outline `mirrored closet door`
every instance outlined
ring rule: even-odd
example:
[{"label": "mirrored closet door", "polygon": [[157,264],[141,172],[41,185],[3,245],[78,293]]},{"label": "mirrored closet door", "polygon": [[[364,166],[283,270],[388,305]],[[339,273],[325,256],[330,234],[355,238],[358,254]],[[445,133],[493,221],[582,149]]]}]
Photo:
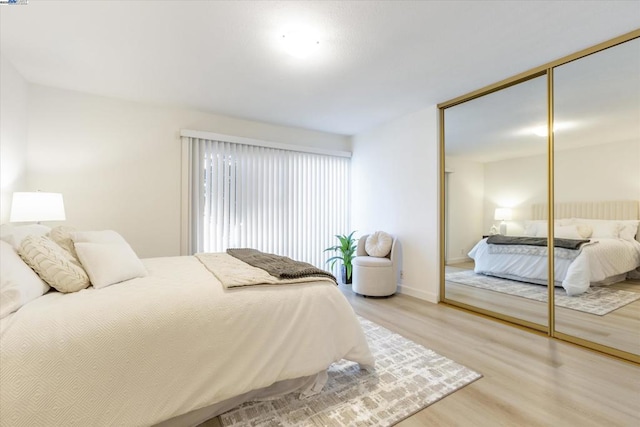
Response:
[{"label": "mirrored closet door", "polygon": [[[526,268],[536,270],[535,280],[540,284],[534,288],[541,293],[540,298],[522,298],[517,295],[531,292],[528,286],[507,280],[519,272],[511,269],[519,267],[510,261],[507,246],[488,245],[487,240],[502,236],[517,236],[523,234],[534,203],[545,203],[547,199],[547,139],[538,135],[545,132],[547,117],[546,76],[543,74],[453,106],[444,111],[444,141],[446,196],[445,240],[446,252],[445,296],[449,300],[489,312],[494,316],[517,319],[530,326],[546,330],[548,306],[545,300],[545,287],[547,280],[547,257],[542,248],[535,265]],[[502,261],[497,265],[493,262],[496,257]],[[497,250],[504,253],[492,253]]]},{"label": "mirrored closet door", "polygon": [[[554,68],[554,186],[556,237],[574,237],[590,240],[577,257],[589,256],[590,260],[584,263],[590,270],[592,283],[582,277],[580,270],[584,260],[577,258],[567,269],[567,286],[576,286],[575,292],[583,292],[576,299],[561,292],[555,300],[555,328],[557,332],[635,355],[640,355],[640,274],[626,274],[635,267],[640,244],[637,240],[638,201],[640,197],[640,39],[634,39]],[[556,264],[564,263],[563,253],[556,251]]]},{"label": "mirrored closet door", "polygon": [[640,109],[640,29],[439,105],[440,110],[441,228],[441,301],[547,333],[551,336],[640,363]]}]

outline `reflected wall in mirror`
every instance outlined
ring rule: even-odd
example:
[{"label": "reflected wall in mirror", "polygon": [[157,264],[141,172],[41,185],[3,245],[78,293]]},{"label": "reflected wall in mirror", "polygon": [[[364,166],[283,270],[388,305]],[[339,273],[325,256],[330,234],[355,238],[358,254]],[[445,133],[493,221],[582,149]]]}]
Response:
[{"label": "reflected wall in mirror", "polygon": [[[547,282],[548,268],[546,248],[530,249],[537,252],[533,262],[522,264],[515,261],[521,256],[515,253],[495,252],[486,242],[489,234],[523,235],[540,224],[530,222],[533,205],[547,202],[548,144],[546,136],[547,110],[547,85],[546,74],[444,109],[445,193],[444,197],[445,281],[444,289],[446,301],[475,307],[500,317],[511,318],[544,331],[548,324]],[[524,274],[530,276],[537,284],[527,284],[504,280]]]},{"label": "reflected wall in mirror", "polygon": [[[571,281],[577,295],[567,298],[556,298],[555,315],[556,331],[640,356],[640,238],[637,234],[640,210],[640,39],[635,39],[554,68],[554,178],[556,237],[588,238],[591,242],[583,247],[571,266]],[[556,263],[561,262],[556,254]]]}]

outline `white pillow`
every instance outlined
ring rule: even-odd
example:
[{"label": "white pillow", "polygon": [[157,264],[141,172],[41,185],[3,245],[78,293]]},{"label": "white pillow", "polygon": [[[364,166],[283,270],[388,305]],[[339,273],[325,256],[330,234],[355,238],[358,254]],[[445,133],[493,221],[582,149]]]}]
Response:
[{"label": "white pillow", "polygon": [[5,225],[2,226],[1,239],[11,244],[16,251],[19,249],[22,242],[27,236],[43,236],[50,232],[52,228],[38,224],[31,224],[29,225],[23,225],[19,226]]},{"label": "white pillow", "polygon": [[138,277],[145,277],[147,273],[142,263],[125,239],[116,232],[111,230],[100,231],[78,232],[72,233],[75,249],[82,264],[89,276],[94,288],[101,288]]},{"label": "white pillow", "polygon": [[3,318],[14,312],[27,303],[43,295],[49,290],[49,286],[30,268],[23,261],[12,246],[8,242],[0,241],[0,318]]},{"label": "white pillow", "polygon": [[[523,222],[525,226],[524,231],[524,236],[541,237],[547,237],[548,233],[548,229],[547,220],[527,220]],[[559,227],[565,226],[573,224],[572,219],[560,219],[554,221],[554,228],[556,229]]]},{"label": "white pillow", "polygon": [[592,238],[620,238],[620,230],[622,226],[621,222],[616,220],[607,220],[587,219],[577,218],[573,220],[575,224],[582,224],[590,226],[592,229]]},{"label": "white pillow", "polygon": [[368,236],[365,242],[365,250],[369,256],[376,257],[386,257],[391,250],[393,240],[392,236],[382,231],[377,231],[372,234]]},{"label": "white pillow", "polygon": [[634,241],[636,236],[638,232],[638,228],[640,224],[640,220],[627,220],[623,221],[620,221],[621,226],[619,230],[619,237],[624,240]]},{"label": "white pillow", "polygon": [[524,223],[524,235],[533,237],[538,236],[545,237],[547,234],[547,220],[525,220]]},{"label": "white pillow", "polygon": [[554,231],[554,235],[556,238],[577,239],[579,240],[587,238],[591,230],[589,226],[580,224],[582,225],[571,225],[561,226],[555,227]]},{"label": "white pillow", "polygon": [[575,223],[574,219],[572,218],[561,218],[563,219],[558,219],[554,221],[554,226],[562,226],[571,225]]},{"label": "white pillow", "polygon": [[78,291],[86,288],[90,285],[89,278],[84,270],[73,262],[71,255],[47,236],[29,236],[22,241],[19,251],[18,252],[27,265],[28,265],[49,285],[59,291],[65,293]]}]

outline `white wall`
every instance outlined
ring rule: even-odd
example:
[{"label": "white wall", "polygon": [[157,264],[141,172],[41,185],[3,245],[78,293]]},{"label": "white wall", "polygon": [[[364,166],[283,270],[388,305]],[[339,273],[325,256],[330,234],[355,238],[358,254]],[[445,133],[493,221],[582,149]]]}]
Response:
[{"label": "white wall", "polygon": [[404,278],[401,282],[400,292],[437,303],[439,290],[438,187],[438,111],[435,105],[408,115],[353,137],[352,180],[352,228],[358,230],[357,237],[380,229],[396,235],[401,243]]},{"label": "white wall", "polygon": [[[524,221],[532,218],[531,209],[533,204],[547,203],[547,154],[494,162],[480,163],[457,157],[447,157],[447,170],[452,171],[449,176],[447,240],[447,262],[452,263],[464,261],[469,250],[494,225],[499,226],[498,222],[493,219],[495,207],[512,207],[513,219],[507,222],[507,235],[522,235],[524,231]],[[640,140],[611,143],[557,151],[554,156],[555,168],[555,198],[557,202],[622,200],[640,200]]]},{"label": "white wall", "polygon": [[12,192],[23,190],[26,184],[27,164],[27,146],[28,134],[27,130],[28,96],[28,84],[9,62],[0,55],[0,185],[1,189],[0,198],[0,223],[6,223],[9,219]]},{"label": "white wall", "polygon": [[447,175],[447,184],[448,190],[446,194],[447,217],[445,221],[446,251],[446,263],[455,263],[469,260],[467,254],[488,230],[484,230],[483,225],[484,195],[484,164],[457,157],[446,157],[446,170],[450,171]]},{"label": "white wall", "polygon": [[[632,200],[640,200],[640,140],[610,143],[556,151],[554,158],[555,169],[554,176],[555,202]],[[513,220],[508,223],[508,234],[520,234],[522,230],[522,221],[531,218],[531,205],[535,203],[547,203],[547,159],[546,154],[485,164],[485,215],[484,226],[487,231],[493,222],[492,213],[495,206],[513,207]]]},{"label": "white wall", "polygon": [[[557,151],[555,157],[555,198],[557,202],[590,201],[619,200],[627,200],[640,199],[640,138],[634,141],[623,141],[584,147],[578,149]],[[640,124],[638,124],[638,134],[640,134]]]},{"label": "white wall", "polygon": [[317,146],[339,150],[350,151],[350,139],[344,136],[272,125],[194,111],[148,105],[79,93],[36,85],[29,85],[29,99],[28,190],[63,192],[67,217],[66,225],[82,229],[115,229],[127,239],[140,257],[180,255],[180,181],[181,153],[178,133],[181,128],[207,131],[290,144]]},{"label": "white wall", "polygon": [[500,207],[512,208],[512,221],[507,222],[507,234],[520,236],[523,232],[523,221],[531,218],[531,206],[535,203],[547,203],[547,154],[535,156],[509,159],[502,161],[485,163],[485,197],[483,229],[486,235],[492,225],[500,225],[494,219],[495,208]]}]

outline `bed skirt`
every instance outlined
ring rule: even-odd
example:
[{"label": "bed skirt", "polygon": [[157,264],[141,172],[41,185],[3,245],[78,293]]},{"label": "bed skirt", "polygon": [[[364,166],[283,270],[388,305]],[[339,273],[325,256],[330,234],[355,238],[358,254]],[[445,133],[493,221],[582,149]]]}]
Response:
[{"label": "bed skirt", "polygon": [[312,395],[320,391],[327,381],[327,371],[325,370],[314,375],[293,379],[280,381],[268,387],[251,391],[246,393],[203,408],[197,409],[188,413],[172,418],[156,425],[156,427],[195,427],[217,416],[234,408],[247,401],[262,400],[271,400],[290,393],[298,391],[304,396]]}]

